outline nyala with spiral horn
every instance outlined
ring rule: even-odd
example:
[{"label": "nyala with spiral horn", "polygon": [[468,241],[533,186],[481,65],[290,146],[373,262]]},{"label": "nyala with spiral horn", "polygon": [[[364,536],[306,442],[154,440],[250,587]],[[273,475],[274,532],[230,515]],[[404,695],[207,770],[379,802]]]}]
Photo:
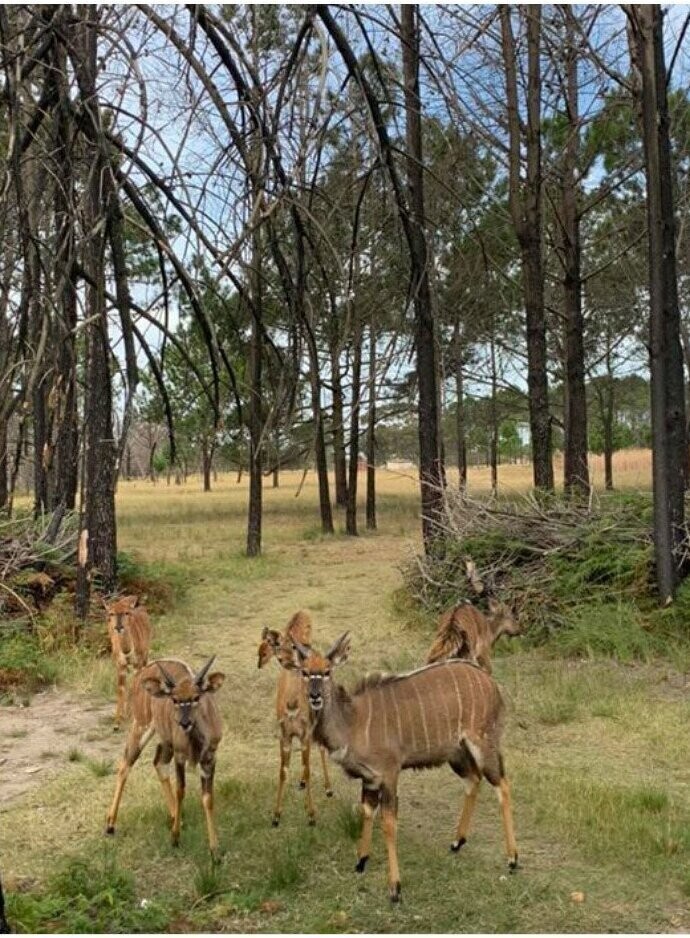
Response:
[{"label": "nyala with spiral horn", "polygon": [[[222,721],[214,694],[223,684],[225,675],[220,672],[208,673],[216,656],[212,657],[196,674],[184,661],[168,658],[154,661],[137,673],[133,681],[130,697],[131,723],[123,757],[120,763],[113,802],[107,816],[106,833],[114,834],[119,805],[129,771],[153,735],[157,734],[159,740],[154,757],[154,763],[171,818],[172,844],[179,844],[182,804],[185,793],[185,771],[187,763],[200,766],[202,799],[211,853],[215,856],[218,852],[218,841],[213,818],[213,785],[217,748],[222,737]],[[173,758],[176,772],[176,791],[171,788],[170,771]]]}]

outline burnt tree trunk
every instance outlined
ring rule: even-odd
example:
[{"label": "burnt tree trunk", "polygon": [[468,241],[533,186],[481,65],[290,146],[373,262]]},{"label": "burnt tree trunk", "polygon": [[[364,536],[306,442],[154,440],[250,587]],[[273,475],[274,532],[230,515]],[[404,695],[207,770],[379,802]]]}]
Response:
[{"label": "burnt tree trunk", "polygon": [[537,489],[552,490],[554,485],[548,389],[542,245],[542,175],[540,110],[541,84],[540,55],[541,11],[538,6],[529,6],[524,13],[528,18],[528,71],[526,148],[527,160],[526,181],[522,182],[520,176],[522,134],[517,86],[517,75],[510,5],[502,5],[500,9],[509,127],[509,198],[511,215],[521,251],[527,340],[527,378],[534,484]]},{"label": "burnt tree trunk", "polygon": [[440,432],[439,422],[435,330],[428,271],[428,252],[425,228],[425,216],[421,114],[421,102],[419,90],[419,12],[417,4],[401,6],[401,34],[405,114],[406,159],[409,196],[409,237],[411,276],[410,289],[415,311],[415,341],[417,357],[418,409],[422,527],[425,549],[429,549],[434,539],[443,501]]},{"label": "burnt tree trunk", "polygon": [[645,159],[647,198],[650,311],[650,359],[655,555],[657,584],[662,603],[672,600],[679,581],[679,573],[676,550],[683,536],[686,451],[685,404],[675,253],[675,226],[667,96],[667,78],[664,57],[661,7],[637,4],[625,7],[630,27],[631,58],[640,79],[638,91]]}]

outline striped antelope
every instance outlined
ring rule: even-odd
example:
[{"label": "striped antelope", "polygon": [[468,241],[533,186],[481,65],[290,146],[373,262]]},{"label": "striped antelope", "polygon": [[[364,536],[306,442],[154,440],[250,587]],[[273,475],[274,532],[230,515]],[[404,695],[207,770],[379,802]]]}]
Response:
[{"label": "striped antelope", "polygon": [[362,780],[363,829],[358,847],[357,872],[363,872],[370,853],[374,814],[379,807],[388,856],[389,897],[395,903],[402,897],[397,854],[397,783],[401,769],[434,767],[447,762],[465,783],[466,792],[451,849],[456,852],[466,841],[482,775],[496,789],[500,803],[506,850],[511,871],[517,867],[518,856],[513,827],[510,788],[505,774],[500,744],[505,708],[497,685],[490,675],[469,662],[458,659],[439,662],[405,674],[367,677],[351,694],[332,680],[332,669],[347,658],[350,640],[345,632],[324,656],[296,642],[290,667],[300,672],[306,685],[313,718],[315,740],[324,745],[349,776]]},{"label": "striped antelope", "polygon": [[152,635],[150,620],[146,609],[138,604],[138,596],[123,596],[110,603],[105,603],[107,615],[107,624],[113,660],[117,674],[117,698],[114,722],[117,729],[126,714],[126,678],[130,667],[136,671],[145,666],[148,660]]},{"label": "striped antelope", "polygon": [[[173,846],[179,843],[182,804],[185,793],[185,765],[200,765],[202,799],[211,853],[217,856],[218,844],[213,817],[213,785],[217,749],[222,736],[222,722],[214,694],[223,684],[225,677],[221,672],[208,673],[215,656],[212,656],[196,675],[185,662],[169,658],[153,661],[135,675],[131,690],[131,726],[119,770],[113,800],[107,816],[106,833],[114,835],[119,806],[129,772],[154,733],[158,733],[159,741],[154,758],[154,763],[171,817]],[[172,789],[170,778],[170,764],[174,757],[176,773],[176,794]]]},{"label": "striped antelope", "polygon": [[[280,733],[280,763],[278,787],[272,822],[274,826],[279,826],[282,810],[282,803],[294,739],[299,740],[302,762],[300,788],[305,789],[305,803],[309,824],[315,824],[315,812],[311,791],[310,759],[311,743],[311,722],[305,687],[300,677],[292,671],[280,668],[277,685],[276,710]],[[310,646],[312,623],[307,611],[299,611],[292,616],[283,634],[264,626],[258,652],[258,667],[262,668],[275,656],[279,662],[291,659],[293,642],[297,641],[304,646]],[[327,797],[332,797],[333,793],[329,775],[325,748],[321,745],[320,751],[325,787]]]},{"label": "striped antelope", "polygon": [[468,602],[460,603],[440,616],[438,629],[433,643],[427,655],[428,664],[454,657],[466,659],[485,669],[488,673],[492,673],[490,654],[493,646],[501,635],[516,636],[521,634],[521,629],[512,612],[508,606],[489,598],[488,604],[489,612],[487,616]]}]

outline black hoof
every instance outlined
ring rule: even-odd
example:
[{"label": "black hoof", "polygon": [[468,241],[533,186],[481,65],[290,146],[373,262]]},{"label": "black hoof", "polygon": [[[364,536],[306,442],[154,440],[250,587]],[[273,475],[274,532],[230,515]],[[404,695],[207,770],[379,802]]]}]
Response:
[{"label": "black hoof", "polygon": [[389,890],[390,901],[395,904],[400,903],[402,899],[401,894],[401,886],[400,882],[396,882]]},{"label": "black hoof", "polygon": [[304,780],[300,780],[298,786],[300,790],[302,790],[306,788],[306,783]]},{"label": "black hoof", "polygon": [[108,825],[105,831],[106,835],[114,835],[115,833],[115,827],[112,825]]},{"label": "black hoof", "polygon": [[313,827],[316,825],[316,821],[315,817],[309,817],[308,822],[309,827]]},{"label": "black hoof", "polygon": [[278,827],[280,822],[280,817],[276,815],[272,819],[272,826],[274,827]]},{"label": "black hoof", "polygon": [[327,798],[332,798],[334,793],[332,789],[327,789],[325,793]]},{"label": "black hoof", "polygon": [[120,730],[120,726],[119,724],[115,724],[113,727],[113,732],[119,732]]},{"label": "black hoof", "polygon": [[508,864],[509,872],[512,873],[516,872],[518,868],[518,855],[516,854],[514,858],[510,860]]},{"label": "black hoof", "polygon": [[366,855],[359,858],[357,862],[355,867],[355,871],[360,874],[364,872],[369,858],[370,856]]},{"label": "black hoof", "polygon": [[458,852],[463,845],[468,841],[463,837],[451,843],[450,848],[451,852]]}]

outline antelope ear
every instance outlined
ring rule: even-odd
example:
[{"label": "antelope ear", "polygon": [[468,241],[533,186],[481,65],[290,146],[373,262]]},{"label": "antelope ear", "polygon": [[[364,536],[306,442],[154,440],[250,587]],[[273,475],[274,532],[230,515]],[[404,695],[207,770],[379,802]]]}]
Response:
[{"label": "antelope ear", "polygon": [[288,670],[301,670],[304,662],[310,653],[310,649],[300,644],[299,642],[293,641],[290,649],[281,650],[279,649],[277,657],[282,667]]},{"label": "antelope ear", "polygon": [[207,678],[202,689],[202,692],[207,693],[215,693],[223,684],[225,680],[225,674],[221,672],[212,672]]},{"label": "antelope ear", "polygon": [[497,600],[493,598],[489,598],[488,603],[488,607],[491,614],[495,614],[500,611],[501,605]]},{"label": "antelope ear", "polygon": [[136,608],[139,604],[139,596],[137,595],[132,595],[128,597],[130,608]]},{"label": "antelope ear", "polygon": [[349,632],[344,632],[336,641],[329,651],[327,652],[325,657],[329,659],[333,665],[338,665],[346,661],[350,650],[350,643]]},{"label": "antelope ear", "polygon": [[169,696],[171,691],[162,680],[154,676],[143,679],[142,684],[145,690],[153,697],[159,698]]},{"label": "antelope ear", "polygon": [[264,626],[261,633],[261,639],[265,641],[268,637],[269,632],[269,628],[268,626]]}]

